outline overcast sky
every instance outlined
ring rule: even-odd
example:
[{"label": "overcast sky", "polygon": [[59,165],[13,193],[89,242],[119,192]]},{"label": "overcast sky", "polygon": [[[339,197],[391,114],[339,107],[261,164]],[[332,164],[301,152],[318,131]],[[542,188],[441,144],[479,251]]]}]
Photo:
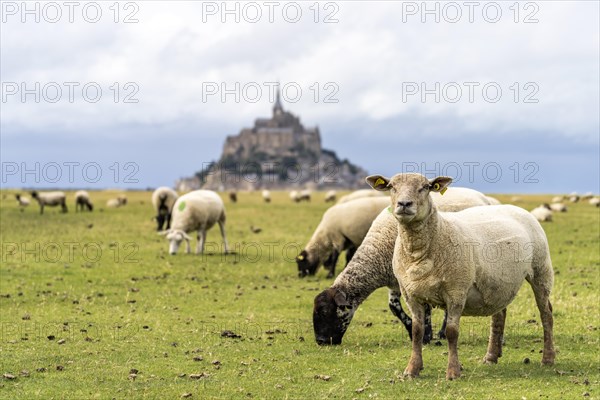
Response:
[{"label": "overcast sky", "polygon": [[270,116],[274,81],[282,84],[285,108],[300,116],[305,126],[320,126],[323,145],[373,173],[391,174],[416,169],[431,175],[444,173],[456,177],[457,185],[473,187],[491,193],[547,193],[600,191],[599,50],[598,1],[549,1],[515,2],[426,2],[376,2],[229,2],[226,11],[221,2],[144,2],[105,2],[76,2],[71,9],[63,3],[2,2],[1,61],[2,98],[1,125],[2,187],[151,187],[173,184],[178,177],[189,176],[220,156],[225,137],[253,124],[254,118]]}]

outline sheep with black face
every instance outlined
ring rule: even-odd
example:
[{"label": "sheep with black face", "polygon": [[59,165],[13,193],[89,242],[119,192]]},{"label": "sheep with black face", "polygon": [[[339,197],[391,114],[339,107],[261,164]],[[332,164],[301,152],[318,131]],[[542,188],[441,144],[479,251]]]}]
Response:
[{"label": "sheep with black face", "polygon": [[172,189],[168,187],[158,187],[153,193],[151,198],[152,204],[156,212],[157,230],[161,231],[166,222],[166,230],[170,229],[170,226],[173,207],[179,195]]},{"label": "sheep with black face", "polygon": [[44,208],[46,206],[50,206],[52,207],[60,205],[63,213],[67,213],[66,198],[65,193],[61,191],[47,192],[40,193],[36,191],[31,191],[31,197],[36,200],[37,200],[40,206],[40,214],[43,214]]},{"label": "sheep with black face", "polygon": [[158,233],[165,236],[169,242],[169,252],[172,256],[176,254],[182,242],[186,241],[186,252],[190,254],[190,242],[191,238],[187,232],[197,231],[197,242],[196,254],[200,254],[203,252],[208,230],[218,223],[220,230],[224,245],[225,252],[228,252],[228,246],[225,231],[225,224],[226,218],[224,205],[222,200],[217,193],[209,190],[197,190],[188,193],[178,198],[174,205],[171,225],[171,229]]},{"label": "sheep with black face", "polygon": [[356,250],[362,242],[377,215],[388,205],[389,201],[384,196],[374,198],[364,198],[331,207],[325,212],[320,223],[303,251],[297,256],[296,260],[300,278],[309,275],[314,275],[322,263],[329,271],[328,278],[333,277],[338,258],[342,251],[346,251],[346,265],[352,258]]},{"label": "sheep with black face", "polygon": [[89,212],[93,211],[93,205],[92,203],[88,192],[83,190],[80,190],[75,193],[76,212],[80,211],[78,210],[84,211],[86,208]]}]

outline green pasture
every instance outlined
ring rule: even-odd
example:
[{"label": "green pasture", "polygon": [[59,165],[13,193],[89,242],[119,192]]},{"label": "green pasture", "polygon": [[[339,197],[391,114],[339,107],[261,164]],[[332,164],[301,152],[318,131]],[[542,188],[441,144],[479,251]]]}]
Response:
[{"label": "green pasture", "polygon": [[[105,203],[118,192],[91,192],[95,212],[75,213],[73,193],[68,193],[69,213],[63,214],[56,208],[47,208],[41,216],[36,202],[21,211],[14,198],[14,191],[2,191],[0,208],[1,259],[0,280],[0,399],[205,399],[210,398],[323,399],[328,398],[465,399],[600,399],[600,209],[583,202],[569,205],[569,212],[554,215],[554,222],[543,224],[548,236],[556,276],[553,294],[557,356],[555,366],[541,367],[542,328],[530,287],[526,284],[508,310],[504,354],[497,366],[482,365],[489,327],[489,318],[462,318],[459,353],[464,370],[461,380],[446,383],[447,342],[427,344],[424,351],[425,368],[418,379],[406,380],[401,376],[411,352],[407,333],[387,308],[387,289],[377,290],[358,310],[341,346],[318,347],[312,331],[312,306],[315,295],[331,284],[322,268],[315,277],[299,279],[293,259],[312,234],[328,204],[323,203],[323,193],[315,193],[311,203],[293,204],[285,192],[274,192],[271,204],[264,204],[259,193],[240,193],[236,205],[226,199],[228,239],[235,254],[223,255],[218,227],[209,231],[206,255],[185,254],[167,255],[168,242],[156,233],[149,192],[127,192],[129,204],[119,209],[107,209]],[[520,195],[519,206],[529,209],[553,197]],[[436,309],[433,322],[439,327],[443,313]],[[512,195],[500,195],[495,197],[507,203]],[[253,234],[250,225],[263,229]],[[340,256],[338,272],[344,267]]]}]

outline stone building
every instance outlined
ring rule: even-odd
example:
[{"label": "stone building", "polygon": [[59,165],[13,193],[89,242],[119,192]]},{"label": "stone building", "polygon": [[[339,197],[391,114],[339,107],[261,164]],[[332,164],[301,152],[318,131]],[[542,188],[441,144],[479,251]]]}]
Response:
[{"label": "stone building", "polygon": [[215,190],[249,190],[266,188],[275,189],[300,188],[322,189],[329,188],[349,188],[364,187],[364,177],[368,174],[363,169],[352,164],[347,160],[340,161],[334,151],[322,149],[319,127],[304,128],[299,117],[284,109],[278,89],[270,118],[257,118],[252,128],[243,128],[238,135],[227,137],[219,160],[190,178],[185,178],[177,182],[177,187],[188,190],[200,187]]}]

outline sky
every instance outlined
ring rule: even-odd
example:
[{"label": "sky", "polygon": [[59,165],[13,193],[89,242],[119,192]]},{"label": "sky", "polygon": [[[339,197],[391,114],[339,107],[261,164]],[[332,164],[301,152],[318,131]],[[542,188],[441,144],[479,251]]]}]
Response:
[{"label": "sky", "polygon": [[431,177],[444,174],[455,177],[455,184],[493,193],[600,193],[600,76],[599,3],[594,1],[476,2],[347,1],[343,2],[199,2],[187,1],[89,2],[1,2],[0,71],[2,85],[0,135],[3,188],[144,188],[173,185],[179,177],[189,176],[219,158],[225,138],[253,125],[255,118],[270,116],[277,81],[281,87],[284,108],[299,116],[306,127],[319,126],[323,146],[371,172],[386,175],[416,171]]}]

